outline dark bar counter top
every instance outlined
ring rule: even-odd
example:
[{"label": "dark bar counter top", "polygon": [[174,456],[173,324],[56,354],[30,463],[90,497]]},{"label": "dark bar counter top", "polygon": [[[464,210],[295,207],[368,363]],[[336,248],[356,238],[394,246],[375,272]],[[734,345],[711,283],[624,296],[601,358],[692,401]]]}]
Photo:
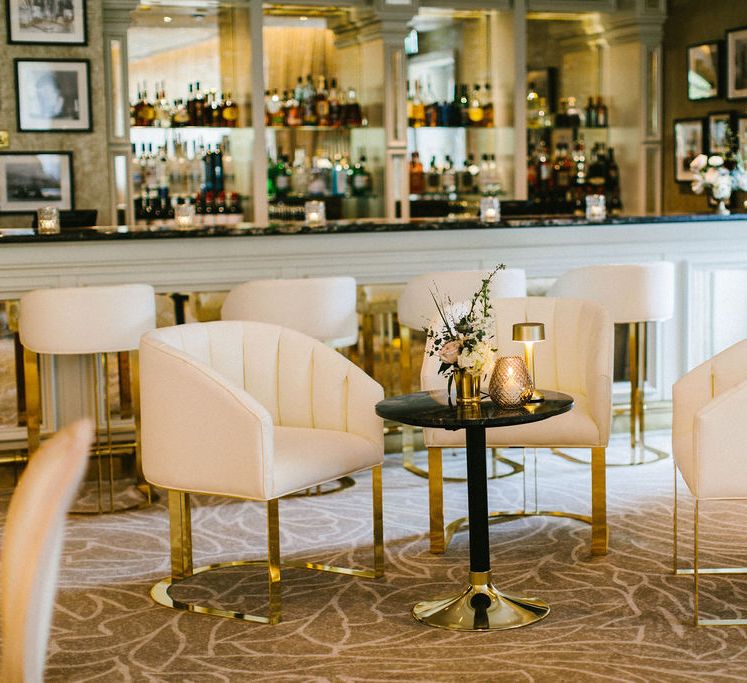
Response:
[{"label": "dark bar counter top", "polygon": [[644,225],[672,223],[721,222],[731,222],[747,220],[747,213],[734,213],[726,216],[711,214],[693,214],[650,216],[629,216],[609,217],[602,221],[590,221],[584,218],[529,216],[506,218],[498,222],[486,223],[474,218],[459,217],[438,219],[430,218],[404,220],[366,219],[331,221],[319,226],[311,226],[300,223],[272,223],[267,227],[259,227],[249,223],[241,223],[234,225],[208,225],[179,228],[174,224],[126,226],[100,226],[89,228],[64,229],[58,234],[37,234],[33,228],[0,228],[0,244],[38,242],[42,243],[184,238],[265,236],[327,234],[383,233],[390,232],[473,230],[494,230],[524,228],[552,228],[556,227],[603,228],[607,226]]}]

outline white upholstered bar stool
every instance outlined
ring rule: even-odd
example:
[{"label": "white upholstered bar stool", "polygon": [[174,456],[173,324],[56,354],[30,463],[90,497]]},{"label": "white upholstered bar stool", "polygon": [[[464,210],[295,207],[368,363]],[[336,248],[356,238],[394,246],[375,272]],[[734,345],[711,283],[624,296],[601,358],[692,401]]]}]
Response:
[{"label": "white upholstered bar stool", "polygon": [[[446,271],[425,273],[408,281],[399,297],[397,309],[401,343],[400,354],[400,385],[402,393],[414,391],[411,340],[411,330],[424,330],[438,313],[433,297],[448,296],[452,302],[469,301],[490,272],[482,269],[466,271]],[[527,294],[526,274],[524,269],[511,269],[497,270],[491,281],[490,298],[523,297]],[[427,471],[413,462],[413,429],[403,426],[403,467],[419,476],[428,477]],[[492,461],[491,478],[511,475],[522,470],[512,460],[501,457],[494,451]],[[505,473],[499,474],[496,469],[496,461],[502,462],[511,468]],[[464,481],[465,477],[447,476],[444,481]]]},{"label": "white upholstered bar stool", "polygon": [[[629,462],[612,464],[634,465],[652,462],[667,457],[668,453],[645,444],[644,396],[647,367],[647,324],[667,320],[673,316],[674,306],[674,266],[671,262],[659,261],[650,263],[597,265],[573,269],[560,276],[548,292],[548,296],[581,298],[599,302],[607,308],[614,324],[628,324],[629,332],[628,351],[630,375],[630,440],[631,454]],[[656,457],[647,460],[645,456],[646,451],[651,453]]]},{"label": "white upholstered bar stool", "polygon": [[[303,562],[289,562],[285,565],[375,578],[384,574],[381,467],[384,453],[383,423],[373,408],[384,396],[382,387],[349,360],[317,340],[290,329],[258,322],[220,321],[157,329],[144,336],[141,343],[143,469],[148,482],[168,490],[172,575],[155,586],[150,595],[164,606],[269,624],[280,620],[280,566],[279,498],[364,470],[372,470],[374,571],[356,570]],[[263,502],[267,507],[268,535],[268,561],[233,562],[193,570],[189,493],[219,495]],[[201,606],[174,599],[170,593],[172,583],[217,567],[260,563],[268,566],[269,614],[265,616]]]},{"label": "white upholstered bar stool", "polygon": [[[522,447],[527,448],[587,448],[591,450],[591,514],[542,509],[536,499],[534,509],[529,509],[525,501],[522,509],[490,514],[493,519],[543,515],[569,518],[591,524],[591,554],[598,555],[607,553],[606,490],[605,454],[610,432],[611,411],[613,330],[607,311],[598,303],[581,300],[544,297],[493,299],[493,315],[496,325],[495,344],[498,356],[512,356],[522,352],[521,344],[513,341],[513,323],[534,322],[545,324],[545,341],[535,349],[535,374],[539,388],[563,392],[573,396],[574,406],[569,412],[544,421],[510,427],[488,428],[486,432],[486,448]],[[466,518],[457,519],[444,527],[442,464],[442,448],[465,447],[465,430],[423,429],[423,438],[428,450],[429,466],[430,552],[443,553],[452,535],[465,526]],[[447,379],[437,373],[440,362],[437,357],[425,356],[421,373],[421,385],[424,390],[446,389]]]},{"label": "white upholstered bar stool", "polygon": [[350,347],[358,342],[358,322],[356,306],[356,283],[353,277],[324,277],[319,278],[269,279],[253,280],[234,287],[226,297],[221,310],[221,320],[239,320],[263,322],[291,328],[317,339],[334,348]]},{"label": "white upholstered bar stool", "polygon": [[[93,416],[96,427],[96,442],[92,453],[97,463],[97,509],[75,511],[84,512],[113,512],[147,505],[151,499],[150,488],[141,477],[139,434],[138,346],[141,335],[155,327],[155,296],[152,286],[140,284],[114,286],[63,288],[34,290],[22,296],[20,305],[19,334],[24,350],[24,356],[28,441],[28,451],[30,458],[40,445],[41,413],[41,392],[38,355],[89,355],[93,389]],[[110,400],[110,381],[108,353],[128,352],[135,438],[131,441],[114,440]],[[121,504],[115,502],[113,455],[134,453],[137,480],[135,488],[128,487]],[[108,505],[104,505],[102,456],[108,459]]]},{"label": "white upholstered bar stool", "polygon": [[[701,567],[699,548],[700,535],[699,520],[702,502],[747,500],[747,461],[744,456],[747,440],[747,340],[743,340],[726,349],[684,375],[673,385],[673,414],[672,441],[675,472],[674,484],[673,535],[673,568],[675,574],[694,575],[694,625],[747,625],[746,618],[725,618],[699,619],[700,600],[699,576],[703,574],[746,574],[746,567]],[[678,561],[678,469],[695,500],[694,511],[694,547],[692,568],[680,568]],[[733,541],[743,548],[743,537]]]}]

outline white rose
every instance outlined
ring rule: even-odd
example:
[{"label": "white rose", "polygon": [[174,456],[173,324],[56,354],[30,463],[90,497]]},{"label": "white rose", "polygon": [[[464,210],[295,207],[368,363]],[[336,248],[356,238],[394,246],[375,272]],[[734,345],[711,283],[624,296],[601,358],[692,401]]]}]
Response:
[{"label": "white rose", "polygon": [[736,180],[738,188],[742,191],[747,191],[747,175],[744,171],[740,171],[736,176]]},{"label": "white rose", "polygon": [[725,200],[730,198],[732,189],[732,181],[730,176],[727,175],[721,176],[713,186],[713,197],[718,200]]},{"label": "white rose", "polygon": [[708,162],[708,157],[704,154],[698,154],[693,160],[690,164],[690,170],[694,172],[698,172],[704,168]]},{"label": "white rose", "polygon": [[724,162],[723,158],[719,155],[713,155],[708,158],[708,164],[713,167],[718,167],[722,166]]},{"label": "white rose", "polygon": [[704,180],[702,176],[697,176],[693,181],[691,185],[692,191],[697,194],[701,194],[704,190],[705,186]]},{"label": "white rose", "polygon": [[720,176],[719,170],[715,168],[709,168],[706,172],[704,176],[704,180],[707,185],[713,186],[717,181]]}]

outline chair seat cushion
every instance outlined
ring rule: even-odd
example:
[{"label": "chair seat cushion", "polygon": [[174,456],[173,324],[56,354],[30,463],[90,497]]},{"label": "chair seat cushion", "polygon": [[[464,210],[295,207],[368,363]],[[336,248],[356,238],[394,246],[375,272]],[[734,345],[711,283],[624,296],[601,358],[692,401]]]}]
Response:
[{"label": "chair seat cushion", "polygon": [[274,472],[273,491],[275,498],[341,477],[383,463],[383,453],[380,444],[376,444],[361,436],[347,432],[321,429],[275,426],[274,431]]},{"label": "chair seat cushion", "polygon": [[[581,396],[574,396],[574,405],[569,412],[538,422],[508,427],[495,427],[486,429],[486,447],[508,447],[513,446],[536,447],[606,447],[607,443],[602,443],[597,425],[590,415],[588,398]],[[465,430],[450,431],[442,429],[431,429],[427,428],[422,431],[426,447],[463,447],[465,443]]]}]

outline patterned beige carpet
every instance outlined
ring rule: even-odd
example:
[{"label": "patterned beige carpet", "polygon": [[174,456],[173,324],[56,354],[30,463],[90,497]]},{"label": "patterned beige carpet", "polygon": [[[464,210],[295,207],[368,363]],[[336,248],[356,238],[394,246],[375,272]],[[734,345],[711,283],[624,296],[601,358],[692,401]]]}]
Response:
[{"label": "patterned beige carpet", "polygon": [[[378,581],[292,570],[284,572],[284,622],[272,627],[178,612],[153,605],[148,596],[150,585],[168,572],[167,515],[164,505],[118,515],[70,518],[48,660],[48,681],[527,681],[744,681],[747,662],[747,627],[695,629],[691,624],[691,578],[670,575],[672,460],[643,467],[608,469],[611,550],[607,557],[591,560],[588,555],[589,527],[571,520],[545,518],[526,519],[491,526],[491,547],[495,581],[504,591],[540,597],[552,604],[548,619],[525,629],[485,633],[456,633],[423,626],[412,619],[408,610],[417,600],[455,592],[467,578],[468,534],[458,534],[444,556],[431,556],[426,546],[427,496],[425,481],[402,470],[398,455],[389,455],[383,472],[388,574]],[[369,561],[370,477],[364,474],[353,488],[331,496],[282,500],[280,508],[284,556],[363,565]],[[259,504],[201,499],[193,512],[197,564],[261,556],[265,513]],[[747,529],[747,508],[733,504],[706,505],[704,561],[745,563],[744,540]],[[587,509],[589,469],[540,452],[540,493],[542,506]],[[215,586],[198,591],[225,604],[256,611],[264,608],[265,582],[260,569],[228,571]],[[704,579],[703,614],[747,614],[747,578]],[[492,508],[521,505],[521,475],[490,482]],[[446,484],[448,515],[462,515],[466,500],[464,484]],[[683,522],[690,530],[692,503],[683,495]],[[459,468],[461,457],[450,455],[447,468]],[[10,493],[6,490],[0,501],[3,516]],[[657,442],[666,447],[670,439],[663,434]]]}]

